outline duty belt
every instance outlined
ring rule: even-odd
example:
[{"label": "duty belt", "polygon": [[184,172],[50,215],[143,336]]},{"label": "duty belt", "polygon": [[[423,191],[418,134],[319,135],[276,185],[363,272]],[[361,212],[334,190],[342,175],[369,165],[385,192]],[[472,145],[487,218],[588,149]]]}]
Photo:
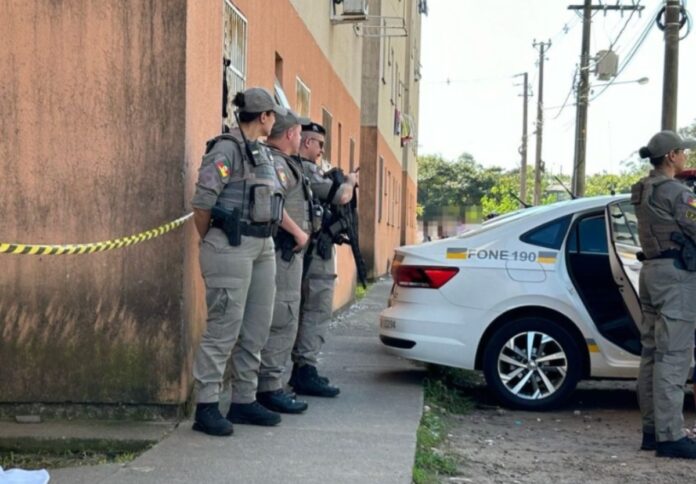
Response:
[{"label": "duty belt", "polygon": [[[246,222],[242,222],[239,224],[241,235],[259,238],[264,238],[272,236],[277,232],[277,225],[273,224],[251,224]],[[219,219],[213,219],[211,225],[217,228],[223,229],[224,221]]]},{"label": "duty belt", "polygon": [[680,256],[680,251],[677,249],[670,249],[663,251],[656,256],[648,258],[642,251],[637,253],[636,256],[639,261],[651,260],[662,259],[678,259]]}]

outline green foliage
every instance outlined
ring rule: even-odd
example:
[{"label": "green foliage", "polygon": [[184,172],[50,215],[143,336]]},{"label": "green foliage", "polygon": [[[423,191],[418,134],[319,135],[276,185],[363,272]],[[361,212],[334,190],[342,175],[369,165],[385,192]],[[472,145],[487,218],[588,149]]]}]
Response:
[{"label": "green foliage", "polygon": [[586,178],[586,187],[585,196],[607,195],[612,193],[630,193],[631,186],[635,183],[642,177],[646,175],[646,172],[635,172],[633,173],[623,173],[619,175],[604,173],[592,175]]},{"label": "green foliage", "polygon": [[430,366],[428,376],[424,381],[425,406],[423,415],[417,433],[417,445],[413,477],[413,482],[419,484],[427,484],[440,482],[439,476],[456,475],[458,467],[456,459],[443,448],[446,444],[447,427],[446,415],[450,413],[463,414],[473,409],[473,401],[461,390],[466,386],[473,384],[473,380],[480,379],[472,372],[437,366]]},{"label": "green foliage", "polygon": [[[679,134],[684,137],[696,138],[696,118],[690,126],[683,128],[679,130]],[[687,162],[688,167],[696,168],[696,150],[692,150],[689,155]]]},{"label": "green foliage", "polygon": [[445,214],[460,216],[466,206],[480,205],[482,197],[493,187],[502,170],[496,167],[492,168],[484,168],[476,162],[470,154],[464,153],[456,161],[448,161],[437,155],[429,155],[418,158],[418,202],[422,207],[422,217],[431,218]]}]

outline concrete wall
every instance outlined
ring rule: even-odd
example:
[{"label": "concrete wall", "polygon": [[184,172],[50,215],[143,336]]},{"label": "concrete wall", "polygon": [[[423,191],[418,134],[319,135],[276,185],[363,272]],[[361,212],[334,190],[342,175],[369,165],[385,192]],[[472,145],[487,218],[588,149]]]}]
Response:
[{"label": "concrete wall", "polygon": [[[186,1],[182,0],[43,2],[2,1],[0,62],[0,171],[2,179],[0,231],[3,241],[53,244],[91,242],[115,238],[152,228],[182,215],[185,211],[181,170],[184,152]],[[183,348],[181,287],[184,231],[180,231],[125,249],[83,256],[0,256],[0,402],[42,401],[167,403],[181,401],[181,361]]]},{"label": "concrete wall", "polygon": [[[415,0],[370,0],[370,14],[383,18],[390,27],[382,31],[385,35],[378,37],[365,38],[363,46],[363,74],[361,111],[363,172],[370,174],[370,189],[376,192],[368,197],[375,205],[361,206],[361,221],[366,227],[361,228],[363,252],[367,255],[367,263],[373,277],[386,273],[394,250],[398,245],[416,243],[417,235],[415,208],[417,169],[416,139],[410,145],[402,146],[401,136],[395,133],[395,111],[407,114],[418,120],[418,84],[414,74],[420,58],[420,17]],[[403,24],[396,24],[394,17],[403,18]],[[372,28],[379,24],[379,20],[371,19]],[[378,216],[381,199],[382,217]],[[367,196],[363,185],[363,199]],[[399,29],[396,25],[402,25],[406,29]],[[368,168],[366,163],[375,164]],[[380,158],[383,162],[380,169]]]}]

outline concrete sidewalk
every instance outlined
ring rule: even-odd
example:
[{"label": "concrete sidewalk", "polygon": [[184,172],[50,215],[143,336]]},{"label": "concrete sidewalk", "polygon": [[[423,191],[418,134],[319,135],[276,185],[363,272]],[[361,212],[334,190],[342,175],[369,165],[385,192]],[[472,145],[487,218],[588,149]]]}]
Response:
[{"label": "concrete sidewalk", "polygon": [[342,391],[336,399],[306,398],[311,406],[304,415],[283,415],[283,422],[275,428],[235,425],[235,434],[228,438],[214,438],[191,430],[192,421],[183,421],[174,432],[157,445],[127,465],[112,464],[94,467],[51,470],[51,483],[200,483],[348,483],[410,483],[417,430],[422,410],[422,378],[425,372],[411,363],[386,354],[377,336],[378,314],[385,306],[392,281],[385,280],[375,283],[366,297],[335,318],[331,334],[324,349],[320,368]]}]

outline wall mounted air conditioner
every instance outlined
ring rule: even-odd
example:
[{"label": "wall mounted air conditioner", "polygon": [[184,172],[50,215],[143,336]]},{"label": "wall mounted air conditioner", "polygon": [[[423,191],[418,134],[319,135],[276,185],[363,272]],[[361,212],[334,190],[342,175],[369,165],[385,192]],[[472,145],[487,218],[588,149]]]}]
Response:
[{"label": "wall mounted air conditioner", "polygon": [[342,14],[345,16],[353,16],[366,17],[368,14],[368,4],[367,0],[343,0],[343,10]]}]

